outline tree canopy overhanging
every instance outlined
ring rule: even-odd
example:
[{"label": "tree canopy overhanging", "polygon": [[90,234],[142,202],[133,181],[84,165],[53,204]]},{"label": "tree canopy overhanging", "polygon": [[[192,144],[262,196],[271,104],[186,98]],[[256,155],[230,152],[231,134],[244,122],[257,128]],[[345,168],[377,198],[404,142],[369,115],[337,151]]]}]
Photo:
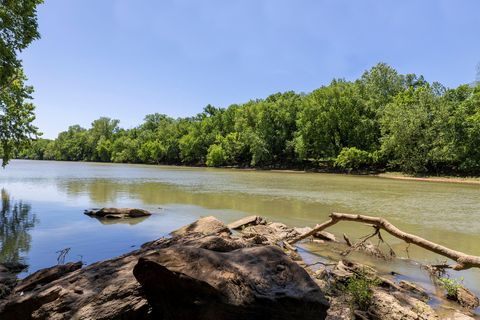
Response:
[{"label": "tree canopy overhanging", "polygon": [[25,85],[26,78],[22,69],[22,62],[17,55],[28,46],[32,41],[40,37],[38,30],[36,8],[43,0],[0,0],[0,155],[3,167],[7,164],[13,153],[26,145],[30,140],[38,135],[38,129],[31,124],[35,118],[33,105],[30,101],[33,87]]},{"label": "tree canopy overhanging", "polygon": [[428,83],[423,77],[412,74],[402,75],[386,64],[380,63],[354,81],[336,80],[308,94],[298,94],[294,92],[278,93],[242,104],[233,104],[227,108],[205,107],[203,112],[193,117],[176,119],[160,114],[147,115],[143,123],[134,128],[126,130],[119,127],[119,121],[104,117],[94,121],[89,129],[75,125],[60,133],[55,140],[38,139],[28,148],[17,154],[19,158],[81,161],[222,166],[281,167],[297,168],[327,166],[343,169],[385,168],[410,173],[433,173],[452,172],[479,175],[480,169],[480,85],[462,85],[451,90],[437,83]]}]

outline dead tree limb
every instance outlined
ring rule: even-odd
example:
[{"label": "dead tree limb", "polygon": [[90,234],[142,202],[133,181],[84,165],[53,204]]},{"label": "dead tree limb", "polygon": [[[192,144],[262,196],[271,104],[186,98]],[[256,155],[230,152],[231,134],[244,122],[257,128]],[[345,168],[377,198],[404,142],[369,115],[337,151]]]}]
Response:
[{"label": "dead tree limb", "polygon": [[420,237],[402,231],[386,220],[382,218],[363,215],[336,213],[332,213],[329,220],[317,226],[310,231],[300,235],[288,242],[292,244],[311,236],[320,231],[332,226],[341,221],[350,221],[370,224],[380,229],[384,230],[393,236],[402,240],[409,244],[414,244],[420,247],[440,255],[452,259],[458,263],[452,267],[455,270],[461,270],[468,269],[473,267],[480,268],[480,257],[466,254],[443,246]]}]

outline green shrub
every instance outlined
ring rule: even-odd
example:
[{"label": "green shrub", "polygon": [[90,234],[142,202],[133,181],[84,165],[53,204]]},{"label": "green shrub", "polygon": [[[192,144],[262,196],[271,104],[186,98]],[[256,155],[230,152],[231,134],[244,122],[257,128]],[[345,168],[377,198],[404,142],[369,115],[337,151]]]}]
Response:
[{"label": "green shrub", "polygon": [[439,282],[442,287],[446,290],[447,294],[448,297],[452,298],[456,298],[457,296],[458,289],[462,287],[463,279],[463,277],[462,277],[458,279],[454,279],[443,277],[438,279]]},{"label": "green shrub", "polygon": [[367,310],[372,301],[373,293],[372,287],[379,285],[378,279],[368,279],[364,274],[359,274],[354,276],[348,280],[347,285],[345,289],[347,293],[351,296],[353,302],[359,309],[363,310]]},{"label": "green shrub", "polygon": [[368,152],[363,150],[357,149],[355,146],[350,148],[343,148],[340,153],[337,157],[335,161],[335,166],[342,169],[351,170],[356,170],[361,169],[367,167],[373,163],[373,159],[372,155]]},{"label": "green shrub", "polygon": [[209,147],[207,156],[206,165],[212,167],[216,167],[225,165],[226,161],[226,154],[224,150],[221,145],[215,144],[214,144]]}]

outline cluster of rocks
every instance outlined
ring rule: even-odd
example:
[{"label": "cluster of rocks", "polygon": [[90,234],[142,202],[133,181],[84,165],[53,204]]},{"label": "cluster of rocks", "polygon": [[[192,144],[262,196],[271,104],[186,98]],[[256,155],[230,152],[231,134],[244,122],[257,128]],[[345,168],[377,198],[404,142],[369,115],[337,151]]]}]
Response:
[{"label": "cluster of rocks", "polygon": [[[280,223],[270,223],[259,217],[249,217],[227,226],[213,217],[205,217],[173,232],[171,238],[163,238],[144,244],[142,248],[116,258],[98,262],[82,268],[81,263],[70,263],[41,270],[22,280],[9,277],[8,293],[0,300],[0,319],[220,319],[405,319],[439,319],[438,315],[425,301],[429,296],[424,290],[409,282],[397,283],[379,276],[374,269],[344,260],[331,267],[324,267],[314,271],[304,265],[300,256],[286,243],[306,230],[292,229]],[[361,272],[380,284],[373,289],[371,305],[365,310],[358,310],[340,287]],[[317,235],[324,241],[336,241],[332,234]],[[0,268],[0,287],[5,275],[13,272]]]}]

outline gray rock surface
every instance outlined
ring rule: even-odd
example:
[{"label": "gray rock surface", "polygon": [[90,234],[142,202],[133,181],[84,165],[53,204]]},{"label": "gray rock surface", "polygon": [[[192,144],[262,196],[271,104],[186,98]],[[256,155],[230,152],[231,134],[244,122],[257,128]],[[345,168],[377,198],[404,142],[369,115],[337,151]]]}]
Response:
[{"label": "gray rock surface", "polygon": [[324,319],[329,305],[320,289],[303,268],[288,258],[282,250],[275,246],[264,246],[238,249],[228,252],[221,252],[188,246],[173,246],[140,258],[134,269],[134,275],[141,284],[156,316],[161,319],[318,319]]}]

